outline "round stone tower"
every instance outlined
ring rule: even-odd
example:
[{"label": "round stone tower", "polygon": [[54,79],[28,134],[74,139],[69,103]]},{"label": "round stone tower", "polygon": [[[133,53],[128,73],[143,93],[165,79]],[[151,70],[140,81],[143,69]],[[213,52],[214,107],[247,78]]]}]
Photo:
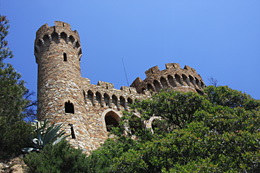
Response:
[{"label": "round stone tower", "polygon": [[81,83],[80,61],[82,54],[79,36],[77,31],[72,31],[70,25],[64,22],[56,21],[54,26],[50,27],[46,24],[39,28],[36,34],[35,45],[35,52],[36,62],[38,65],[38,91],[37,95],[38,99],[37,115],[38,121],[47,118],[54,122],[65,122],[71,123],[73,116],[84,115],[86,112],[84,105],[84,96]]}]

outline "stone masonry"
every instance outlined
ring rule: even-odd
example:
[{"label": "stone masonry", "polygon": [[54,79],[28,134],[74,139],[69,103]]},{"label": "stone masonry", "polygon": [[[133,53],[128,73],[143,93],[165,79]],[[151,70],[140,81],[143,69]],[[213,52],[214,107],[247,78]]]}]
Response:
[{"label": "stone masonry", "polygon": [[149,98],[153,92],[158,92],[163,88],[170,88],[177,91],[188,92],[188,91],[197,92],[203,94],[202,90],[205,85],[200,75],[192,68],[186,65],[183,70],[177,63],[168,63],[165,70],[160,71],[158,66],[152,67],[146,71],[146,79],[136,78],[130,87],[122,86],[120,90],[114,88],[114,85],[111,83],[99,81],[97,85],[91,84],[89,79],[81,77],[80,62],[82,54],[80,40],[77,30],[72,31],[70,25],[64,22],[56,21],[54,26],[50,27],[46,24],[39,28],[36,34],[35,45],[35,55],[38,66],[38,90],[37,95],[38,99],[37,118],[40,120],[47,118],[53,122],[59,123],[63,123],[63,128],[70,137],[67,138],[74,147],[83,149],[88,154],[99,147],[108,137],[109,127],[118,125],[123,110],[128,110],[128,105],[137,99],[142,99]]}]

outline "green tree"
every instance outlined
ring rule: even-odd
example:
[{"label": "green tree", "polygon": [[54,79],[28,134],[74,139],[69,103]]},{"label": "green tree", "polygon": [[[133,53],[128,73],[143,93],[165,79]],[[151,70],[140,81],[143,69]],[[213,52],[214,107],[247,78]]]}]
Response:
[{"label": "green tree", "polygon": [[11,64],[5,64],[4,61],[5,59],[13,57],[11,50],[7,47],[8,43],[5,39],[8,33],[8,27],[9,29],[8,21],[5,16],[0,15],[0,89],[0,132],[0,158],[7,157],[20,153],[21,147],[25,147],[29,141],[29,135],[31,131],[31,126],[27,124],[24,120],[25,115],[23,112],[30,103],[31,102],[23,97],[27,90],[22,79],[21,81],[21,75],[15,71]]}]

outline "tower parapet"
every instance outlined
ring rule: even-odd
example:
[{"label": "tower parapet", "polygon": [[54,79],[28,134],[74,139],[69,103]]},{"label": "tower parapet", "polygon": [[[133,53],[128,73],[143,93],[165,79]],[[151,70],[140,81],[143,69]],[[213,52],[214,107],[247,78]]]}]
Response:
[{"label": "tower parapet", "polygon": [[48,24],[45,24],[41,27],[40,27],[36,33],[35,46],[34,52],[36,59],[37,64],[38,62],[38,57],[47,49],[48,49],[51,44],[56,43],[56,44],[61,43],[71,44],[72,46],[75,50],[77,53],[79,61],[81,59],[82,53],[79,35],[77,31],[76,30],[72,31],[70,25],[64,22],[59,21],[55,21],[55,26],[49,27]]},{"label": "tower parapet", "polygon": [[187,91],[197,92],[201,94],[202,94],[202,90],[205,86],[204,82],[199,74],[197,74],[196,70],[186,65],[183,69],[182,69],[178,63],[169,63],[165,65],[167,69],[160,71],[157,65],[149,69],[145,72],[147,78],[143,80],[138,77],[137,77],[131,85],[131,87],[135,87],[138,93],[142,93],[145,94],[145,90],[153,91],[158,92],[162,89],[165,88],[169,88],[180,91],[189,92]]}]

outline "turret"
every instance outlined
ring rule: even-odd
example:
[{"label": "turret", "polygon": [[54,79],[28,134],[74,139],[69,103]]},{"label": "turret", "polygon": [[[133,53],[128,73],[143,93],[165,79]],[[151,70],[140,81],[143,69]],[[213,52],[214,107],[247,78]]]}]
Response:
[{"label": "turret", "polygon": [[83,90],[81,88],[81,80],[80,61],[82,54],[79,36],[77,31],[72,31],[70,25],[64,22],[56,21],[54,26],[50,27],[46,24],[39,28],[36,34],[35,45],[35,52],[34,52],[38,66],[38,91],[37,95],[38,99],[37,115],[38,119],[48,118],[57,121],[64,121],[67,114],[85,114]]}]

